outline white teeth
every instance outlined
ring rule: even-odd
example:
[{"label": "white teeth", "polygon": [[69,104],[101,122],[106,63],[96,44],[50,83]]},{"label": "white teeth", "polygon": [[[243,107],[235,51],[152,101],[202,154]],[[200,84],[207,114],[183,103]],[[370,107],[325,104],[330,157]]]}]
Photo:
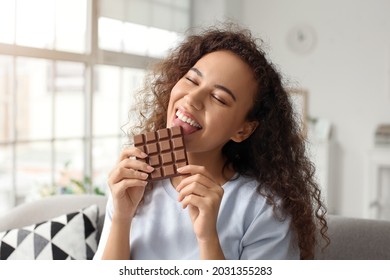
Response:
[{"label": "white teeth", "polygon": [[176,113],[176,115],[180,120],[189,124],[192,126],[199,128],[201,128],[200,124],[197,123],[197,122],[186,116],[181,112],[178,110]]}]

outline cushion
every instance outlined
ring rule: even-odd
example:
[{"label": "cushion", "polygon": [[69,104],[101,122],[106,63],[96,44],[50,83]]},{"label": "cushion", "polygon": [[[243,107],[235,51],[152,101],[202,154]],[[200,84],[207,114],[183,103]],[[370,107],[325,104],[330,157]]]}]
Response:
[{"label": "cushion", "polygon": [[46,221],[21,228],[8,230],[0,233],[0,259],[3,260],[7,259],[12,260],[20,259],[25,260],[58,260],[75,259],[79,260],[92,259],[97,249],[97,221],[99,214],[98,205],[92,205],[78,211],[62,215]]}]

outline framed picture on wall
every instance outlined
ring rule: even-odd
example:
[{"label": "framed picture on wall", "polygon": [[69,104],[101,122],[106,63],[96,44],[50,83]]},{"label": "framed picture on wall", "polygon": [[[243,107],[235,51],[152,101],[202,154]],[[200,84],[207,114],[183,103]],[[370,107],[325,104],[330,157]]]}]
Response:
[{"label": "framed picture on wall", "polygon": [[293,107],[294,113],[301,127],[302,135],[307,138],[308,123],[307,125],[308,113],[308,91],[304,89],[300,88],[289,88],[288,91]]}]

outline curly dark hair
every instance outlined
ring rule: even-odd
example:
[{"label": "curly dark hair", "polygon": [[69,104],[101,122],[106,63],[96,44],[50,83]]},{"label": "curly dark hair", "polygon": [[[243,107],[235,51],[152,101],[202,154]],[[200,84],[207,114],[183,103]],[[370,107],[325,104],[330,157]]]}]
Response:
[{"label": "curly dark hair", "polygon": [[[179,79],[186,74],[193,65],[206,54],[220,50],[226,50],[234,53],[250,66],[254,73],[258,86],[258,90],[254,100],[253,108],[247,114],[247,121],[258,121],[258,126],[251,136],[241,143],[231,141],[224,145],[222,152],[226,158],[225,167],[229,165],[240,174],[252,176],[262,183],[257,188],[259,194],[266,196],[269,202],[273,205],[275,214],[282,219],[286,215],[292,216],[291,226],[297,237],[301,260],[314,258],[316,245],[321,237],[328,243],[326,213],[326,209],[321,200],[321,192],[314,178],[315,167],[307,157],[305,147],[306,141],[296,120],[288,93],[282,82],[282,78],[273,64],[268,61],[264,52],[260,47],[260,40],[253,38],[249,30],[230,25],[222,28],[212,27],[195,34],[189,35],[186,40],[170,53],[168,57],[157,64],[148,79],[137,108],[141,115],[138,125],[134,127],[133,134],[163,128],[167,125],[166,114],[171,90]],[[276,198],[281,199],[283,209],[279,209],[275,202]]]}]

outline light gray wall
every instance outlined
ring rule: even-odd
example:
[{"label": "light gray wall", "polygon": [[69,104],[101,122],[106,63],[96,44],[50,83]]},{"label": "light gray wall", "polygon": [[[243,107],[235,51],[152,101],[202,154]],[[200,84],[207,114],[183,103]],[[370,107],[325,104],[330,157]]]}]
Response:
[{"label": "light gray wall", "polygon": [[[334,138],[336,142],[336,149],[334,166],[337,170],[332,179],[333,184],[329,188],[330,196],[335,198],[335,213],[343,215],[360,217],[364,216],[364,195],[367,178],[367,164],[369,151],[374,147],[374,134],[376,126],[381,123],[390,123],[390,1],[384,0],[265,0],[239,0],[216,1],[194,0],[193,25],[212,24],[217,19],[234,18],[240,23],[250,28],[256,36],[260,36],[269,46],[268,52],[272,61],[279,66],[288,81],[309,91],[309,114],[313,117],[318,117],[330,120],[334,127]],[[286,43],[291,30],[301,26],[312,31],[314,42],[313,46],[308,52],[300,53],[292,50],[291,44]]]},{"label": "light gray wall", "polygon": [[237,22],[241,22],[242,17],[243,1],[237,0],[192,0],[192,8],[193,12],[192,17],[192,25],[195,27],[201,27],[215,24],[220,21],[229,20],[233,20]]}]

